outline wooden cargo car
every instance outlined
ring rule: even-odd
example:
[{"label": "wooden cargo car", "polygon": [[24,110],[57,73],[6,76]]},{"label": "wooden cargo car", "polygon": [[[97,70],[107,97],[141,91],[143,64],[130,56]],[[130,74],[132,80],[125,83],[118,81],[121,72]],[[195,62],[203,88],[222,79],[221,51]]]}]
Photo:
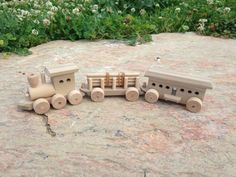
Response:
[{"label": "wooden cargo car", "polygon": [[98,73],[92,74],[87,74],[87,83],[83,83],[80,90],[86,94],[90,96],[93,101],[98,102],[103,101],[105,95],[106,96],[120,96],[125,95],[126,99],[129,101],[136,101],[139,97],[139,95],[141,92],[139,84],[139,73],[134,72],[130,73],[121,72],[119,73],[106,73],[102,74]]}]

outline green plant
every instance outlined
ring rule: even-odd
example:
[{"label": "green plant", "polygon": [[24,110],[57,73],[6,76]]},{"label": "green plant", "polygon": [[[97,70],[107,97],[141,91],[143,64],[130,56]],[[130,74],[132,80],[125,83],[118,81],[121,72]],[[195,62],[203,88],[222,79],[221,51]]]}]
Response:
[{"label": "green plant", "polygon": [[150,34],[164,32],[181,32],[194,31],[200,34],[207,35],[220,36],[232,38],[236,38],[236,9],[234,0],[164,0],[142,0],[138,1],[128,0],[63,0],[40,0],[36,1],[30,0],[13,0],[15,1],[0,0],[0,52],[14,52],[21,55],[26,55],[30,54],[29,48],[51,40],[63,39],[70,40],[87,39],[91,40],[100,39],[110,39],[127,40],[130,45],[135,45],[151,41]]}]

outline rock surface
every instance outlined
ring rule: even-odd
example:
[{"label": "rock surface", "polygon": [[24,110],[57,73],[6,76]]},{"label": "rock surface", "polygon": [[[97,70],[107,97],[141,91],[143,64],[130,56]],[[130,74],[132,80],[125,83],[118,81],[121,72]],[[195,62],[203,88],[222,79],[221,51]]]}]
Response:
[{"label": "rock surface", "polygon": [[[120,42],[105,40],[93,42],[85,41],[55,41],[32,48],[33,55],[25,57],[13,55],[8,59],[4,59],[0,54],[0,173],[0,177],[37,176],[48,176],[67,177],[71,176],[90,177],[152,177],[156,176],[169,177],[175,176],[186,177],[234,177],[236,172],[236,40],[199,36],[192,33],[185,34],[165,34],[153,35],[153,42],[133,47]],[[84,98],[83,102],[77,106],[67,105],[65,109],[59,110],[51,110],[48,114],[48,122],[57,136],[51,136],[47,131],[43,117],[30,112],[17,111],[16,103],[23,99],[27,84],[25,74],[34,71],[41,70],[44,65],[64,64],[72,62],[79,66],[80,70],[77,76],[77,88],[85,79],[84,74],[88,72],[100,72],[116,70],[128,70],[137,71],[142,73],[149,68],[159,65],[175,71],[193,74],[208,78],[213,81],[214,89],[207,92],[201,112],[196,114],[186,111],[184,106],[161,101],[156,104],[148,104],[142,97],[136,102],[127,102],[123,97],[106,98],[104,102],[98,103],[91,102],[89,98]],[[155,59],[159,57],[160,61]]]}]

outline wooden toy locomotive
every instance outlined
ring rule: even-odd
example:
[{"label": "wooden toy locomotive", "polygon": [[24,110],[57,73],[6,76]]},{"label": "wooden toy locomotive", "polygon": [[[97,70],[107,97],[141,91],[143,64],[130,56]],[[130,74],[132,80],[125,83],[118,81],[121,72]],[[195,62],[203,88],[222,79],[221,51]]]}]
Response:
[{"label": "wooden toy locomotive", "polygon": [[[50,108],[50,103],[54,109],[61,109],[65,107],[67,99],[71,105],[79,104],[82,100],[83,96],[80,91],[75,89],[75,78],[74,73],[79,70],[76,66],[72,65],[66,65],[66,66],[54,68],[50,69],[46,68],[45,69],[45,73],[35,73],[30,74],[27,76],[30,87],[28,89],[28,96],[27,100],[22,102],[18,105],[20,109],[27,110],[34,110],[38,114],[43,114],[47,112]],[[46,73],[50,77],[50,81],[46,82],[45,74]]]},{"label": "wooden toy locomotive", "polygon": [[[212,84],[208,81],[200,79],[162,71],[146,71],[144,77],[148,77],[148,83],[143,83],[140,88],[139,73],[135,72],[130,73],[124,72],[99,74],[101,73],[89,74],[87,76],[87,83],[83,83],[79,91],[75,89],[75,77],[74,73],[78,71],[77,67],[73,65],[64,66],[53,68],[46,68],[44,73],[36,73],[28,75],[28,81],[30,86],[28,89],[28,101],[24,101],[18,105],[20,109],[27,110],[33,110],[38,114],[45,114],[50,108],[50,103],[54,109],[61,109],[65,107],[67,100],[70,104],[75,105],[81,103],[84,95],[90,96],[92,101],[99,102],[103,101],[105,96],[120,96],[124,95],[128,101],[136,101],[139,97],[139,95],[144,95],[146,101],[150,103],[156,103],[158,99],[169,101],[186,105],[187,110],[194,112],[199,112],[201,109],[203,100],[205,95],[206,89],[212,89]],[[50,77],[50,81],[46,82],[46,81],[45,72]]]}]

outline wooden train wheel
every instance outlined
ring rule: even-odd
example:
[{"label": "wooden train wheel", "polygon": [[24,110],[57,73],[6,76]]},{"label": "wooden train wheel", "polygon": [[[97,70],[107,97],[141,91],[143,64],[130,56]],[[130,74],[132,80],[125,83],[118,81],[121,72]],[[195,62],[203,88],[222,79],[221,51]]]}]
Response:
[{"label": "wooden train wheel", "polygon": [[49,111],[50,107],[50,106],[49,102],[45,99],[44,98],[40,98],[33,102],[33,107],[34,111],[38,114],[44,114]]},{"label": "wooden train wheel", "polygon": [[104,90],[100,88],[94,88],[91,93],[91,97],[92,101],[97,102],[102,102],[104,99]]},{"label": "wooden train wheel", "polygon": [[68,95],[68,100],[70,104],[74,105],[78,104],[82,102],[83,97],[80,91],[76,90],[71,91]]},{"label": "wooden train wheel", "polygon": [[53,107],[53,108],[57,109],[61,109],[65,107],[66,103],[66,99],[63,95],[59,94],[57,94],[53,96],[51,102],[51,103]]},{"label": "wooden train wheel", "polygon": [[194,112],[195,113],[200,111],[202,107],[202,102],[199,98],[195,97],[190,98],[187,102],[186,105],[187,110],[191,111],[189,112]]},{"label": "wooden train wheel", "polygon": [[137,88],[133,87],[129,87],[126,91],[125,95],[127,100],[130,101],[134,101],[138,100],[139,96],[139,92]]},{"label": "wooden train wheel", "polygon": [[154,103],[157,102],[158,98],[159,98],[159,94],[157,90],[153,89],[149,89],[146,93],[145,96],[145,100],[150,103]]}]

